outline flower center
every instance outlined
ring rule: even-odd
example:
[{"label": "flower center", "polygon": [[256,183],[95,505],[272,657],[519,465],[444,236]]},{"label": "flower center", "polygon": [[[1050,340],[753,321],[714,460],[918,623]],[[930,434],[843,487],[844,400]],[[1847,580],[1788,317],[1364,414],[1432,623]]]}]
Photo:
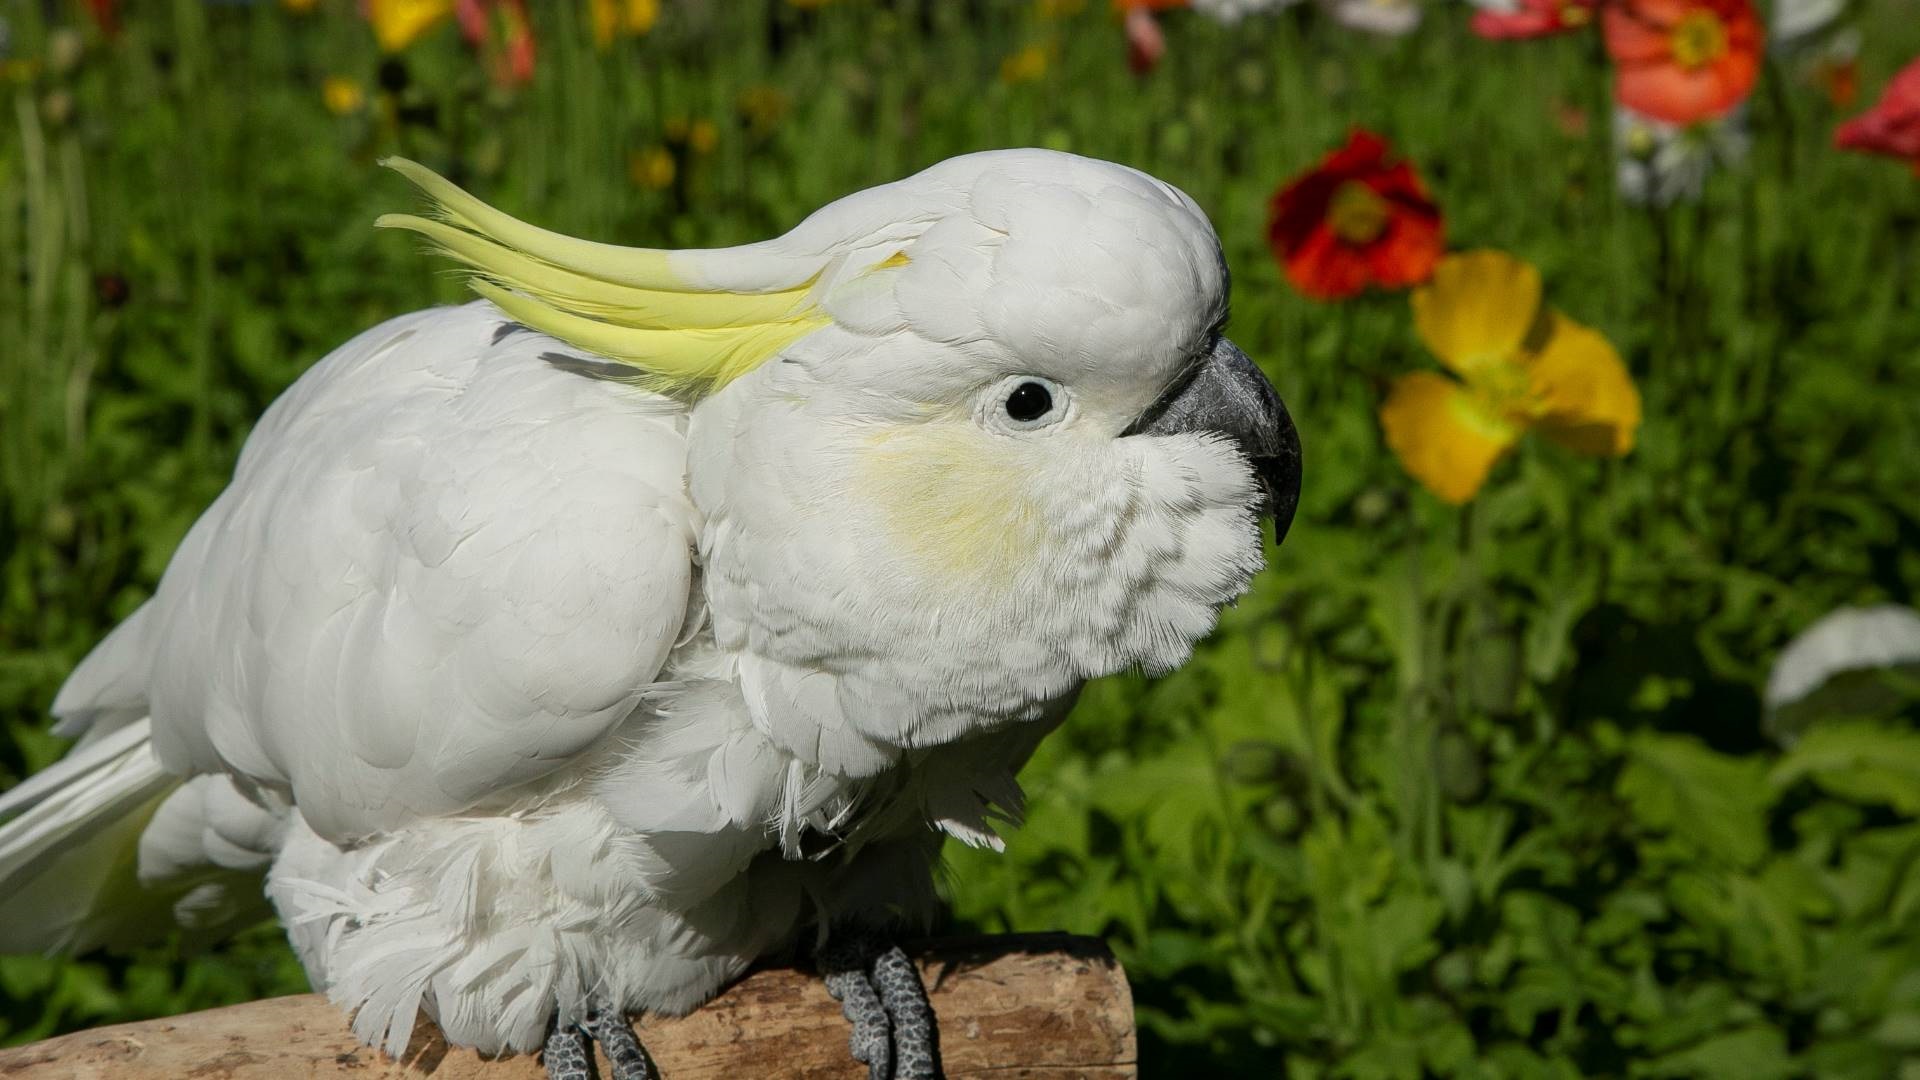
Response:
[{"label": "flower center", "polygon": [[1491,358],[1474,366],[1465,378],[1482,402],[1496,414],[1512,422],[1531,423],[1540,411],[1523,356]]},{"label": "flower center", "polygon": [[1390,207],[1385,199],[1364,183],[1350,180],[1342,183],[1335,191],[1331,199],[1328,214],[1329,223],[1335,235],[1348,244],[1365,245],[1377,239],[1387,226],[1390,216]]},{"label": "flower center", "polygon": [[1671,51],[1675,61],[1685,68],[1694,69],[1708,65],[1727,53],[1728,47],[1726,29],[1719,17],[1710,12],[1695,10],[1687,14],[1674,26],[1670,38]]},{"label": "flower center", "polygon": [[1591,14],[1588,8],[1575,0],[1563,0],[1558,9],[1558,19],[1561,26],[1569,28],[1577,28],[1585,25],[1591,20]]},{"label": "flower center", "polygon": [[1639,122],[1630,122],[1624,134],[1623,147],[1629,157],[1636,159],[1644,159],[1650,157],[1658,147],[1656,134],[1647,124]]}]

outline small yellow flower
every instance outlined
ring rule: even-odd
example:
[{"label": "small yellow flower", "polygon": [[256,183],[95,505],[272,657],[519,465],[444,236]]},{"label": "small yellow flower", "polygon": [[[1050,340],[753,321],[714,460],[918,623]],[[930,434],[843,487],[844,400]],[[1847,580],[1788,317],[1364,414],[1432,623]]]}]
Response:
[{"label": "small yellow flower", "polygon": [[760,84],[748,87],[740,92],[736,104],[739,111],[746,120],[754,133],[764,135],[776,128],[791,106],[786,93],[772,85]]},{"label": "small yellow flower", "polygon": [[717,146],[719,137],[716,125],[709,119],[701,119],[693,122],[687,132],[687,143],[694,153],[704,156],[713,152]]},{"label": "small yellow flower", "polygon": [[676,163],[670,151],[660,146],[654,146],[633,153],[629,160],[629,175],[632,182],[637,186],[651,190],[664,190],[672,185],[676,175]]},{"label": "small yellow flower", "polygon": [[281,6],[289,12],[298,15],[308,14],[316,9],[319,0],[281,0]]},{"label": "small yellow flower", "polygon": [[33,81],[39,74],[42,64],[36,59],[13,59],[11,60],[0,60],[0,81],[18,84],[23,84]]},{"label": "small yellow flower", "polygon": [[324,80],[322,86],[322,98],[326,108],[335,115],[343,116],[358,112],[364,106],[365,94],[360,84],[351,79],[333,75]]},{"label": "small yellow flower", "polygon": [[367,13],[372,24],[377,42],[382,50],[391,53],[402,51],[454,12],[453,0],[368,0]]},{"label": "small yellow flower", "polygon": [[1494,464],[1530,429],[1575,452],[1595,456],[1622,456],[1631,450],[1641,417],[1640,397],[1618,353],[1603,335],[1543,306],[1537,269],[1503,252],[1484,250],[1448,256],[1437,267],[1430,282],[1412,294],[1417,331],[1425,344],[1460,380],[1429,371],[1403,375],[1394,382],[1379,412],[1387,443],[1411,475],[1444,501],[1460,505],[1476,495]]},{"label": "small yellow flower", "polygon": [[1004,59],[1000,71],[1000,79],[1004,84],[1013,85],[1037,81],[1045,76],[1049,66],[1052,49],[1046,45],[1035,44],[1026,47]]},{"label": "small yellow flower", "polygon": [[595,45],[603,50],[610,48],[617,35],[640,36],[649,33],[657,21],[659,13],[659,0],[589,0],[589,13]]}]

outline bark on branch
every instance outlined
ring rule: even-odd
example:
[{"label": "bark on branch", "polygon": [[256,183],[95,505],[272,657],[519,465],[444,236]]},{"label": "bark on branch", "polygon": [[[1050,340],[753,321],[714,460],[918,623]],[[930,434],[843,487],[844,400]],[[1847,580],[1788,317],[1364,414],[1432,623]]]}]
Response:
[{"label": "bark on branch", "polygon": [[[1117,1080],[1137,1076],[1132,999],[1121,968],[1099,941],[1059,933],[932,941],[914,950],[939,1018],[941,1055],[948,1080],[972,1077]],[[417,1032],[403,1064],[355,1042],[341,1013],[317,995],[304,995],[92,1030],[0,1051],[0,1078],[11,1080],[273,1080],[417,1078],[440,1080],[543,1080],[544,1073],[531,1055],[490,1061],[446,1045],[435,1028]],[[815,974],[791,969],[770,969],[752,974],[685,1019],[644,1017],[636,1029],[666,1080],[735,1080],[782,1077],[858,1080],[866,1073],[848,1054],[848,1026]]]}]

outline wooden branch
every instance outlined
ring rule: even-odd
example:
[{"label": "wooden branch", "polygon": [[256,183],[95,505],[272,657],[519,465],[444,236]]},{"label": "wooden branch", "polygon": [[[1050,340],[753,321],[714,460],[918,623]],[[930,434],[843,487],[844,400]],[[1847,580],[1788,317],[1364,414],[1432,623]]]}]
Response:
[{"label": "wooden branch", "polygon": [[[1058,934],[936,940],[914,950],[939,1020],[941,1057],[948,1080],[990,1076],[1007,1080],[1064,1080],[1070,1076],[1112,1080],[1137,1077],[1131,993],[1118,963],[1098,940]],[[544,1072],[532,1055],[485,1061],[470,1050],[449,1047],[430,1023],[417,1032],[403,1065],[354,1041],[341,1012],[316,995],[302,995],[86,1031],[0,1051],[0,1079],[9,1080],[314,1080],[333,1077],[456,1080],[544,1080]],[[816,974],[785,968],[757,971],[687,1018],[643,1017],[636,1030],[667,1080],[756,1080],[760,1077],[863,1080],[867,1071],[849,1056],[847,1023]]]}]

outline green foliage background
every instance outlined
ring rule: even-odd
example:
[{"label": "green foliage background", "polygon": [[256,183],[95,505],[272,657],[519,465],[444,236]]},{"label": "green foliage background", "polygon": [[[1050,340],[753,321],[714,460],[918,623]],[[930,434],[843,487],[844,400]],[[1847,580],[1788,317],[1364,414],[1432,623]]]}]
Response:
[{"label": "green foliage background", "polygon": [[[654,34],[597,55],[573,3],[539,4],[540,77],[517,96],[496,91],[447,28],[405,55],[406,88],[380,92],[371,37],[343,0],[298,18],[276,4],[131,3],[123,35],[61,64],[38,4],[8,3],[14,57],[47,61],[0,88],[9,112],[0,163],[0,772],[6,783],[59,754],[43,716],[65,671],[148,594],[189,523],[221,488],[252,420],[305,366],[364,326],[461,293],[442,266],[368,223],[412,197],[371,159],[395,151],[425,160],[510,210],[572,234],[645,245],[723,245],[777,233],[826,200],[966,150],[1036,143],[1129,162],[1183,186],[1215,217],[1235,275],[1233,336],[1269,370],[1299,421],[1310,466],[1295,534],[1194,664],[1170,678],[1102,681],[1026,773],[1033,814],[1002,856],[955,850],[950,888],[959,922],[989,929],[1067,928],[1106,936],[1134,979],[1150,1075],[1185,1066],[1218,1075],[1374,1077],[1920,1077],[1920,739],[1908,717],[1832,720],[1785,753],[1762,738],[1758,688],[1790,634],[1839,604],[1913,599],[1920,576],[1920,183],[1896,164],[1831,151],[1832,108],[1775,64],[1750,110],[1757,141],[1747,169],[1714,179],[1704,204],[1658,215],[1623,205],[1612,190],[1605,73],[1590,38],[1501,46],[1468,35],[1463,7],[1442,7],[1408,40],[1369,40],[1301,12],[1226,30],[1192,17],[1169,20],[1169,60],[1148,80],[1130,77],[1104,3],[1054,22],[1025,2],[843,0],[814,15],[762,1],[673,5]],[[1635,454],[1604,465],[1525,445],[1465,513],[1412,487],[1382,446],[1373,413],[1387,377],[1427,365],[1402,297],[1317,306],[1286,289],[1263,245],[1266,199],[1358,123],[1385,133],[1419,164],[1446,209],[1453,247],[1499,246],[1541,266],[1552,302],[1612,337],[1639,376],[1648,416]],[[276,930],[268,926],[208,953],[0,961],[0,1038],[11,1040],[305,988]],[[1868,93],[1920,47],[1920,3],[1882,0],[1862,11]],[[628,156],[656,144],[677,156],[676,182],[658,192],[628,182]],[[333,74],[368,88],[369,110],[338,118],[321,108],[320,82]],[[1031,43],[1055,50],[1041,81],[1002,85],[1002,58]],[[720,131],[710,155],[669,136],[701,118]]]}]

